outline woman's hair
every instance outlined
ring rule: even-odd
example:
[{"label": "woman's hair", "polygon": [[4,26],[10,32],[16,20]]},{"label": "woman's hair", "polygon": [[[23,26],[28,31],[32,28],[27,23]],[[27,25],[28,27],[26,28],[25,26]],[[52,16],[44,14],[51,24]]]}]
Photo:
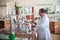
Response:
[{"label": "woman's hair", "polygon": [[40,10],[39,8],[39,12],[44,13],[45,13],[45,9],[43,8],[41,8]]},{"label": "woman's hair", "polygon": [[48,14],[48,10],[45,10],[45,13]]},{"label": "woman's hair", "polygon": [[48,10],[45,10],[46,13]]}]

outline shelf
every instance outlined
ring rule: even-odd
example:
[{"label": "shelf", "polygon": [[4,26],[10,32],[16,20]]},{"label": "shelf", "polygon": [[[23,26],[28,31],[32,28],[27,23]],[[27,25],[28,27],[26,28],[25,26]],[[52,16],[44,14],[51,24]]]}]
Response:
[{"label": "shelf", "polygon": [[0,5],[0,7],[6,7],[6,5]]}]

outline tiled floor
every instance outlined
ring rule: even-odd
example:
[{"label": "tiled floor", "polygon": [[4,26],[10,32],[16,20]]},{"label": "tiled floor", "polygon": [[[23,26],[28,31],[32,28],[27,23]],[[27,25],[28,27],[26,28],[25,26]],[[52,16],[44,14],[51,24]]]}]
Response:
[{"label": "tiled floor", "polygon": [[55,34],[51,33],[51,40],[60,40],[60,34]]}]

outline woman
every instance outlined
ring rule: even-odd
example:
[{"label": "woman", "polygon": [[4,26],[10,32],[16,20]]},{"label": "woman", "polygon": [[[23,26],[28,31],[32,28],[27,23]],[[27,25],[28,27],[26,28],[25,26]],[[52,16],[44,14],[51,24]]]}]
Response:
[{"label": "woman", "polygon": [[50,36],[49,25],[49,19],[46,13],[45,12],[45,11],[42,7],[39,11],[39,15],[41,16],[40,20],[38,21],[37,28],[37,32],[38,40],[50,40]]}]

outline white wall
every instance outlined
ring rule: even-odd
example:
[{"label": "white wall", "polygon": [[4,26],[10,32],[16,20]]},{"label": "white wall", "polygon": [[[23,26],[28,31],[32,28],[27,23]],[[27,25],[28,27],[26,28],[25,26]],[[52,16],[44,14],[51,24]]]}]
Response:
[{"label": "white wall", "polygon": [[7,5],[5,4],[11,0],[0,0],[0,4]]},{"label": "white wall", "polygon": [[[6,5],[7,4],[7,2],[15,2],[15,1],[18,1],[20,5],[21,4],[21,5],[36,6],[37,4],[52,4],[52,5],[60,4],[59,2],[60,2],[60,0],[0,0],[0,3],[1,5]],[[1,11],[0,11],[0,15],[2,15],[2,14],[5,15],[6,14],[5,11],[8,9],[4,8],[4,7],[0,8]],[[11,5],[10,5],[11,6]],[[4,11],[3,11],[4,10]],[[5,14],[4,14],[5,13]]]},{"label": "white wall", "polygon": [[60,0],[0,0],[0,4],[6,4],[8,2],[12,2],[16,1],[26,3],[24,2],[35,4],[59,4],[59,2]]},{"label": "white wall", "polygon": [[0,17],[3,18],[5,17],[6,11],[6,7],[0,7]]}]

